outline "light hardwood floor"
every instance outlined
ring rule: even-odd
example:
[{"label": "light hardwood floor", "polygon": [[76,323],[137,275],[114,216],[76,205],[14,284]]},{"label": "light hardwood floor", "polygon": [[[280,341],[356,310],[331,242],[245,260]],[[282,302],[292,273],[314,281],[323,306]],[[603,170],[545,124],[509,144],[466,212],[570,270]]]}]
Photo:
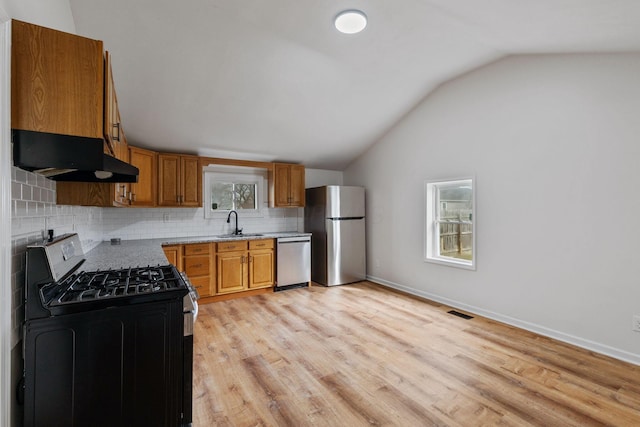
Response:
[{"label": "light hardwood floor", "polygon": [[195,331],[194,386],[194,426],[355,426],[374,425],[397,426],[476,426],[482,425],[589,426],[595,425],[640,426],[640,367],[622,362],[480,317],[465,320],[446,313],[451,308],[394,292],[374,284],[364,283],[328,288],[317,286],[202,305]]}]

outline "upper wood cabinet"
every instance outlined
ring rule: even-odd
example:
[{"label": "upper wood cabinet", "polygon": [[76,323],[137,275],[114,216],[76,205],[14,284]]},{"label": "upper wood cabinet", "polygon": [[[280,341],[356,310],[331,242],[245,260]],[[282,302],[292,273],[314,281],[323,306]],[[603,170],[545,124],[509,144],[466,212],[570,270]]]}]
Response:
[{"label": "upper wood cabinet", "polygon": [[198,207],[202,206],[202,169],[197,156],[164,153],[158,154],[158,206],[165,206],[192,207]]},{"label": "upper wood cabinet", "polygon": [[274,163],[270,178],[270,207],[305,207],[305,169],[303,165]]},{"label": "upper wood cabinet", "polygon": [[[57,204],[111,207],[125,207],[132,204],[131,183],[70,182],[59,181],[56,186]],[[109,154],[118,159],[130,163],[130,152],[125,133],[120,124],[120,117],[111,68],[110,55],[106,52],[103,61],[104,72],[103,74],[105,81],[100,84],[100,89],[104,88],[104,93],[102,97],[104,104],[102,110],[106,113],[102,119],[106,122],[100,129],[105,132],[98,137],[105,140],[105,153]],[[117,133],[108,133],[114,126],[106,124],[108,119],[112,123],[117,123]],[[149,189],[148,192],[155,194],[155,190]],[[150,185],[147,180],[144,185]],[[141,190],[140,186],[138,185],[137,191]],[[113,138],[114,134],[118,138]]]},{"label": "upper wood cabinet", "polygon": [[94,138],[103,138],[103,82],[104,78],[103,55],[103,42],[19,21],[13,20],[12,25],[12,128]]},{"label": "upper wood cabinet", "polygon": [[157,206],[157,153],[153,151],[131,146],[129,146],[129,163],[139,169],[138,182],[130,184],[130,206],[149,207]]}]

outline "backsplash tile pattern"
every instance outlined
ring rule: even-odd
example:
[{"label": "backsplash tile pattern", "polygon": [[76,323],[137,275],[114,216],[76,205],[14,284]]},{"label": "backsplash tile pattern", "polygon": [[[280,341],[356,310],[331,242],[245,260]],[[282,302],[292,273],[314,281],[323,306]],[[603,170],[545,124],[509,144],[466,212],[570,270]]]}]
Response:
[{"label": "backsplash tile pattern", "polygon": [[72,232],[78,232],[85,252],[99,244],[102,239],[102,213],[100,208],[72,206],[56,206],[55,182],[41,176],[12,166],[12,260],[11,283],[13,296],[12,303],[12,346],[17,344],[21,338],[21,326],[24,316],[25,255],[27,246],[41,240],[49,229],[53,229],[56,235]]},{"label": "backsplash tile pattern", "polygon": [[[203,208],[144,208],[138,209],[104,208],[102,212],[103,224],[103,240],[118,238],[125,240],[153,238],[203,236],[224,234],[232,232],[235,225],[235,217],[230,224],[226,224],[226,216],[212,219],[205,219]],[[279,209],[263,209],[263,217],[254,217],[244,216],[240,210],[239,214],[238,225],[246,233],[265,232],[298,231],[298,209],[281,208]]]}]

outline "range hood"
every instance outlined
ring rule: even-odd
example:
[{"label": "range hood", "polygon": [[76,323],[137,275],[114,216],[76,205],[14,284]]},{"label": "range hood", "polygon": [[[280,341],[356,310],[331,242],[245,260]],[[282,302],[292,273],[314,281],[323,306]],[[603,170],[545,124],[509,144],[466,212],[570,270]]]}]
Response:
[{"label": "range hood", "polygon": [[104,140],[100,139],[14,129],[12,135],[14,166],[40,174],[57,181],[98,182],[137,182],[139,170],[135,167],[103,152]]}]

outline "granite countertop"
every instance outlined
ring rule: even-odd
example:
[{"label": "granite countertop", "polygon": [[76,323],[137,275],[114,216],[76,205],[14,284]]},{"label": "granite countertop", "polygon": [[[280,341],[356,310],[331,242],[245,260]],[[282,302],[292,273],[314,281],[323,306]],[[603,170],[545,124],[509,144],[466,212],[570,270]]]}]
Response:
[{"label": "granite countertop", "polygon": [[219,236],[204,236],[148,239],[134,240],[124,240],[118,245],[113,245],[109,242],[103,242],[85,254],[86,261],[80,266],[80,271],[90,271],[127,268],[132,267],[143,267],[151,265],[166,265],[168,262],[161,245],[215,242],[239,240],[255,240],[259,239],[310,236],[312,233],[292,232],[279,232],[275,233],[260,233],[260,235],[231,236],[227,235]]}]

